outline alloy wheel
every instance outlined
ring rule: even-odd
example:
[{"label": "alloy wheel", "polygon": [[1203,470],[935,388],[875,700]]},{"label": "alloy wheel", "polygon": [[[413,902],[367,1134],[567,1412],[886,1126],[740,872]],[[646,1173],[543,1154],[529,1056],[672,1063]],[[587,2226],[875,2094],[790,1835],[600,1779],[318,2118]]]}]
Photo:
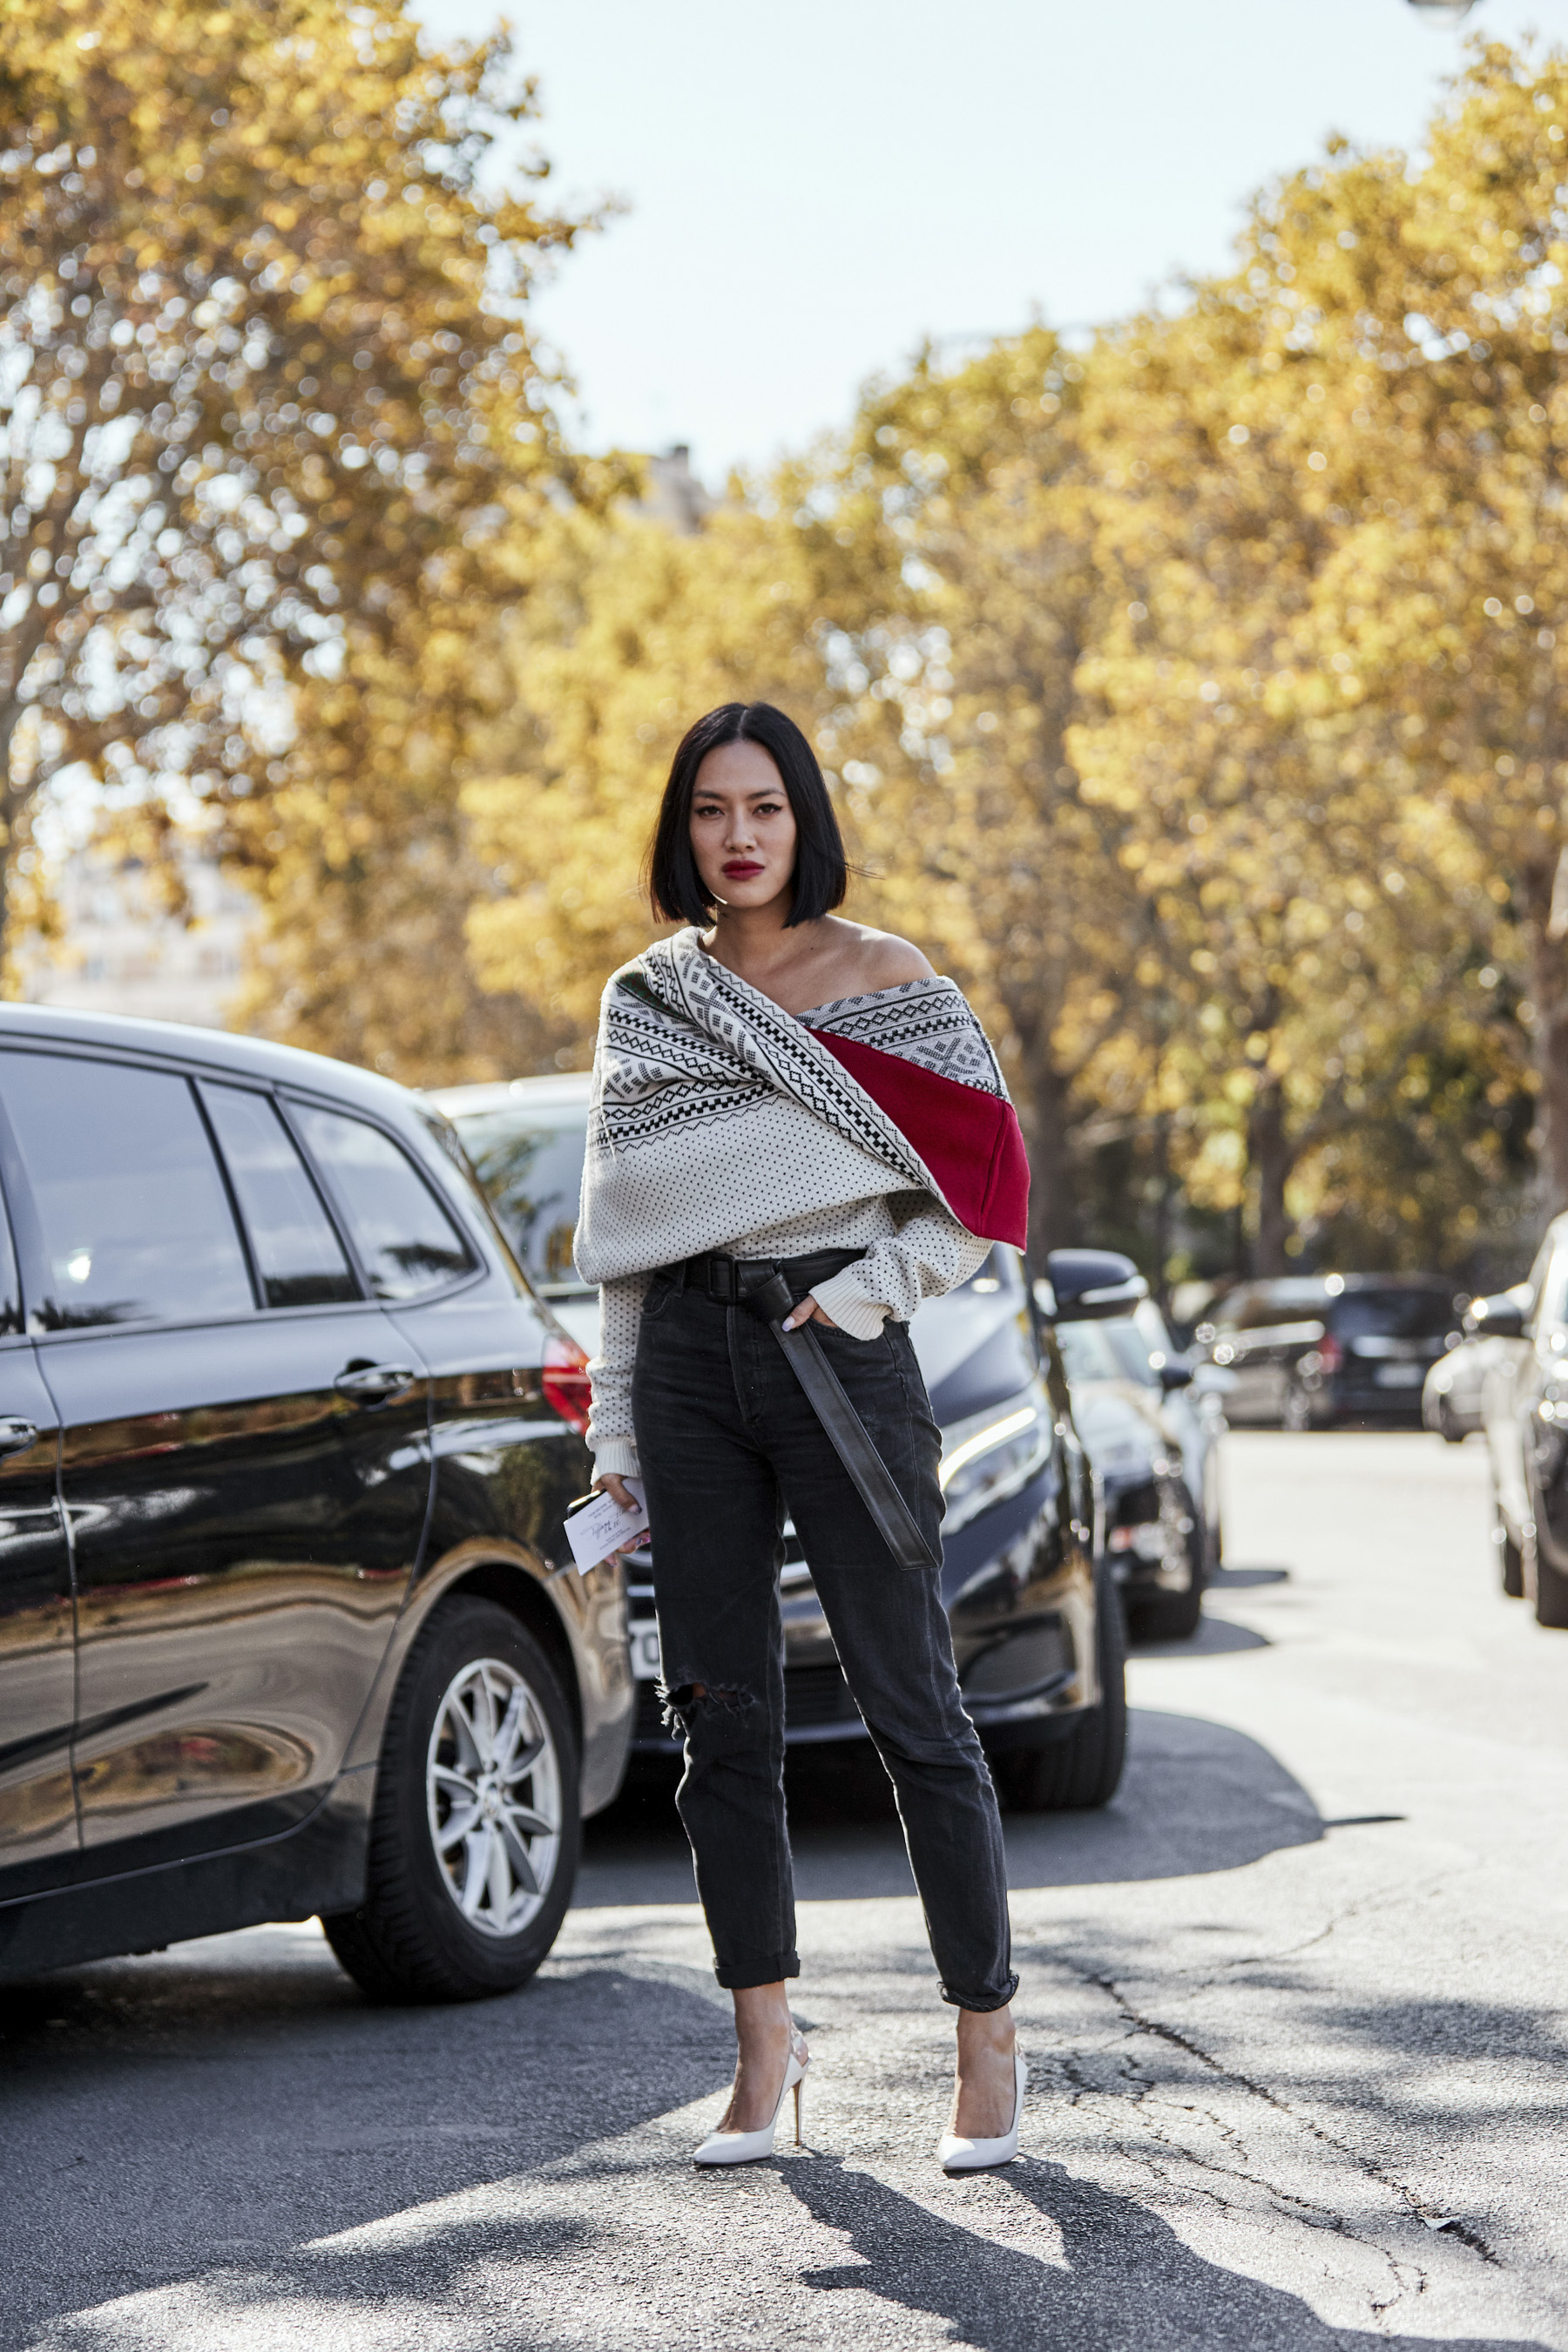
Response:
[{"label": "alloy wheel", "polygon": [[513,1666],[492,1657],[467,1663],[452,1679],[437,1711],[427,1752],[426,1795],[430,1831],[441,1875],[454,1904],[470,1927],[495,1937],[514,1937],[531,1922],[549,1892],[559,1855],[563,1820],[560,1763],[545,1717],[528,1684]]}]

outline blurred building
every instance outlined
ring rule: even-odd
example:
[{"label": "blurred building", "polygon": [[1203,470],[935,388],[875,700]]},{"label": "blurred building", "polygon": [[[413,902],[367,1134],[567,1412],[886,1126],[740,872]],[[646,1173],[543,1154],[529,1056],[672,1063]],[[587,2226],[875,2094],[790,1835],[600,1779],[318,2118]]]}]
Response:
[{"label": "blurred building", "polygon": [[679,535],[692,535],[718,503],[690,467],[689,445],[677,444],[662,454],[648,457],[649,489],[647,497],[639,503],[639,511]]},{"label": "blurred building", "polygon": [[57,882],[56,896],[64,926],[62,937],[31,946],[22,958],[26,1002],[222,1028],[241,972],[246,939],[257,918],[253,900],[223,875],[216,861],[192,851],[184,861],[189,919],[171,915],[163,908],[142,863],[89,847],[72,855]]}]

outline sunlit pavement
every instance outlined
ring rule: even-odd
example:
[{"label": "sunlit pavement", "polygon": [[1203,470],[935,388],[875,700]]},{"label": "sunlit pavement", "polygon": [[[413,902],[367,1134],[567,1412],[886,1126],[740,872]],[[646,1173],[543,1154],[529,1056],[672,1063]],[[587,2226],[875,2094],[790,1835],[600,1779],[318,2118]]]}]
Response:
[{"label": "sunlit pavement", "polygon": [[1546,1633],[1492,1584],[1483,1453],[1422,1435],[1233,1438],[1225,1573],[1198,1642],[1134,1656],[1132,1756],[1121,1795],[1105,1815],[1009,1822],[1023,2032],[1032,2068],[1023,2158],[1003,2173],[948,2183],[933,2167],[951,2048],[895,1828],[853,1775],[803,1790],[800,2016],[813,2032],[805,2150],[736,2175],[695,2177],[683,2159],[713,2116],[731,2049],[681,1849],[657,1810],[624,1807],[593,1832],[578,1903],[545,1975],[517,1999],[454,2011],[374,2012],[340,1975],[315,1928],[270,1928],[69,1973],[6,1997],[0,2148],[1,2347],[195,2352],[605,2346],[978,2346],[989,2352],[1213,2346],[1256,2352],[1370,2343],[1568,2347],[1563,2179],[1568,1927],[1568,1633]]}]

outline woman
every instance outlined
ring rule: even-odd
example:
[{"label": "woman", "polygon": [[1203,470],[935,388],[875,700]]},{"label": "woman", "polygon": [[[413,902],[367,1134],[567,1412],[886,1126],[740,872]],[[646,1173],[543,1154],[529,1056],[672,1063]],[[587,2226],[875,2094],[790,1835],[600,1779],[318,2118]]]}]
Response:
[{"label": "woman", "polygon": [[[728,2108],[695,2161],[724,2165],[771,2153],[778,2113],[808,2063],[786,1995],[798,1966],[784,1790],[784,1693],[778,1581],[784,1511],[793,1517],[850,1687],[892,1780],[945,1998],[957,2008],[957,2082],[941,2161],[958,2171],[1016,2155],[1026,2070],[1016,2053],[1001,1823],[984,1754],[961,1703],[940,1587],[940,1440],[906,1327],[916,1307],[973,1276],[994,1238],[1022,1242],[1027,1164],[993,1054],[962,996],[909,942],[834,917],[847,883],[839,830],[816,760],[800,730],[771,706],[730,704],[700,719],[678,748],[648,856],[654,914],[692,925],[617,971],[604,994],[576,1259],[584,1278],[602,1285],[602,1349],[591,1367],[595,1483],[630,1509],[627,1476],[642,1481],[649,1517],[668,1721],[683,1734],[685,1767],[678,1801],[723,1984],[734,1994],[739,2061]],[[810,1331],[880,1456],[849,1475],[779,1332]],[[773,1328],[757,1294],[776,1267],[788,1291]]]}]

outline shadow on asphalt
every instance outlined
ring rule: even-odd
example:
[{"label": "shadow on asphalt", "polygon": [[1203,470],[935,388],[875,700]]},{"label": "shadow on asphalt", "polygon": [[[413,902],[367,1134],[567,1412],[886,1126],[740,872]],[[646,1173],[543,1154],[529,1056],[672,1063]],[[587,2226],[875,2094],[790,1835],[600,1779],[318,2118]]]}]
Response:
[{"label": "shadow on asphalt", "polygon": [[1145,1656],[1182,1658],[1197,1658],[1254,1651],[1273,1646],[1268,1635],[1216,1616],[1206,1608],[1194,1635],[1170,1641],[1143,1641],[1132,1636],[1131,1653],[1134,1658]]},{"label": "shadow on asphalt", "polygon": [[[1267,1748],[1238,1730],[1208,1720],[1148,1709],[1130,1713],[1128,1762],[1121,1789],[1111,1805],[1094,1812],[1005,1815],[1010,1884],[1016,1890],[1165,1879],[1244,1867],[1278,1850],[1314,1842],[1322,1834],[1322,1821],[1306,1790]],[[887,1778],[868,1743],[826,1757],[822,1751],[795,1750],[789,1766],[789,1802],[797,1895],[803,1900],[835,1901],[912,1894],[913,1887]],[[694,1894],[689,1855],[672,1803],[673,1776],[635,1783],[614,1806],[587,1825],[576,1908],[692,1902]]]},{"label": "shadow on asphalt", "polygon": [[[1330,2325],[1300,2297],[1202,2258],[1148,2208],[1071,2175],[1058,2165],[1024,2158],[994,2177],[1060,2229],[1064,2261],[1062,2267],[974,2233],[859,2171],[822,2159],[791,2161],[779,2168],[784,2184],[821,2225],[843,2232],[857,2261],[804,2273],[805,2283],[826,2294],[849,2289],[948,2323],[952,2340],[983,2352],[1027,2352],[1070,2346],[1074,2352],[1148,2352],[1151,2346],[1201,2346],[1204,2352],[1258,2352],[1261,2347],[1289,2347],[1289,2352],[1342,2352],[1355,2345],[1416,2352],[1432,2339]],[[1513,2337],[1442,2339],[1447,2352],[1548,2352],[1539,2342]],[[990,2231],[997,2229],[997,2209],[988,2202],[984,2216]]]},{"label": "shadow on asphalt", "polygon": [[[331,2313],[381,2296],[461,2297],[461,2273],[475,2258],[475,2227],[459,2215],[407,2247],[322,2248],[310,2242],[542,2167],[722,2089],[733,2065],[732,2025],[717,2000],[658,1977],[595,1965],[541,1979],[507,2000],[432,2010],[373,2009],[346,1979],[314,1928],[277,1927],[189,1945],[152,1959],[98,1963],[6,1990],[0,2053],[0,2202],[5,2213],[0,2352],[36,2345],[149,2349],[148,2319],[101,2314],[102,2304],[196,2280],[208,2316],[178,2326],[180,2352],[301,2337],[244,2333],[268,2312],[311,2306],[310,2342],[335,2343]],[[515,2261],[571,2254],[571,2244],[493,2221],[479,2230]],[[583,2223],[547,2220],[542,2235],[596,2230],[591,2208]]]}]

